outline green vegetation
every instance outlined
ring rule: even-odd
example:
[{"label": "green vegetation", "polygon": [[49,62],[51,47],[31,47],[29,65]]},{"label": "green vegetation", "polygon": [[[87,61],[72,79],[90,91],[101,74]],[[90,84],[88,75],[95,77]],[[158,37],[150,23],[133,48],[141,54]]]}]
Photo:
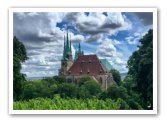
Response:
[{"label": "green vegetation", "polygon": [[113,76],[115,82],[119,85],[121,84],[121,77],[120,72],[115,69],[111,69],[111,72]]},{"label": "green vegetation", "polygon": [[139,49],[133,53],[131,57],[129,58],[128,62],[128,66],[129,70],[128,74],[132,76],[131,77],[132,81],[135,81],[136,85],[135,87],[135,91],[139,93],[142,100],[141,100],[140,104],[145,108],[147,108],[148,105],[152,107],[153,107],[153,30],[149,30],[147,34],[140,40],[141,46],[139,46]]},{"label": "green vegetation", "polygon": [[23,98],[24,80],[25,82],[25,74],[20,73],[21,69],[21,63],[26,62],[24,61],[28,59],[25,47],[24,46],[15,36],[13,39],[13,92],[14,100],[19,100]]},{"label": "green vegetation", "polygon": [[69,98],[65,99],[62,98],[58,95],[57,95],[52,99],[48,98],[48,99],[39,98],[30,100],[28,101],[19,101],[14,103],[14,110],[113,110],[126,109],[130,107],[126,104],[126,102],[119,98],[115,101],[111,100],[112,99],[100,100],[94,98],[92,99],[84,99],[86,100],[78,99],[73,99]]},{"label": "green vegetation", "polygon": [[[116,83],[109,86],[107,90],[103,91],[101,84],[96,82],[92,77],[88,76],[84,76],[80,78],[79,84],[67,83],[65,77],[56,76],[40,80],[32,81],[26,81],[23,74],[20,73],[21,67],[21,62],[23,62],[27,59],[26,52],[24,45],[19,42],[17,38],[14,38],[14,101],[15,101],[13,105],[15,110],[102,110],[100,109],[107,110],[136,110],[147,109],[148,106],[153,106],[152,99],[153,101],[153,90],[152,92],[153,82],[152,76],[153,72],[153,56],[152,58],[153,51],[152,40],[153,34],[151,29],[140,41],[141,45],[138,50],[134,52],[128,61],[128,65],[129,71],[127,75],[122,82],[119,71],[115,70],[111,70],[113,76]],[[17,49],[20,47],[19,51]]]}]

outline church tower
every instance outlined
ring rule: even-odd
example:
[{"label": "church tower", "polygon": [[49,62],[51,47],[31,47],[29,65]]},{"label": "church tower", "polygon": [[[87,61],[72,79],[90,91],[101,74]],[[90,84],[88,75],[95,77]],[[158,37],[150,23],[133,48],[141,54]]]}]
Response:
[{"label": "church tower", "polygon": [[68,72],[68,70],[72,65],[73,64],[72,57],[71,42],[71,37],[69,41],[68,30],[67,32],[67,36],[65,37],[64,35],[64,45],[63,56],[61,60],[61,68],[59,70],[59,76],[64,76],[66,72],[67,70]]},{"label": "church tower", "polygon": [[79,42],[78,50],[75,51],[75,54],[74,61],[80,56],[85,54],[84,53],[81,49],[80,43]]}]

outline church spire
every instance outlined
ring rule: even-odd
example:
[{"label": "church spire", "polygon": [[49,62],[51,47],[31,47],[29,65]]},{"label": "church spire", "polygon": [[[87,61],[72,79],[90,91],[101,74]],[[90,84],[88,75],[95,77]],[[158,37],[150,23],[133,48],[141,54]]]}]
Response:
[{"label": "church spire", "polygon": [[81,52],[80,42],[79,44],[79,48],[78,46],[79,50],[77,51]]},{"label": "church spire", "polygon": [[66,43],[67,41],[66,45],[67,43],[66,47],[68,53],[69,48],[69,44],[68,33],[68,28],[67,31],[67,38]]},{"label": "church spire", "polygon": [[70,36],[70,53],[71,51],[71,34]]}]

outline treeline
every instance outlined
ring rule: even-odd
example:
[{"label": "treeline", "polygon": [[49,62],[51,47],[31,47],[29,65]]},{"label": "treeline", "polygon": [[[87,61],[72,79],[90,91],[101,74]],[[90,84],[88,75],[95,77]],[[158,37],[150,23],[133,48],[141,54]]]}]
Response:
[{"label": "treeline", "polygon": [[[110,105],[112,105],[120,99],[122,100],[122,106],[119,108],[122,109],[142,109],[142,108],[138,102],[135,100],[137,99],[136,96],[130,96],[128,93],[127,89],[121,85],[121,86],[116,85],[118,84],[112,84],[111,87],[110,85],[106,91],[102,91],[102,87],[100,83],[98,83],[89,76],[82,76],[78,84],[68,83],[66,83],[66,79],[63,77],[59,76],[55,76],[53,77],[49,77],[42,80],[28,81],[25,82],[24,87],[23,93],[23,97],[21,100],[27,101],[26,103],[30,101],[32,99],[43,98],[47,99],[46,98],[54,99],[56,95],[57,96],[59,95],[60,97],[66,101],[70,99],[79,100],[81,101],[86,100],[92,101],[92,99],[98,101],[104,102],[107,100],[112,100],[113,104]],[[16,102],[18,106],[19,103]]]}]

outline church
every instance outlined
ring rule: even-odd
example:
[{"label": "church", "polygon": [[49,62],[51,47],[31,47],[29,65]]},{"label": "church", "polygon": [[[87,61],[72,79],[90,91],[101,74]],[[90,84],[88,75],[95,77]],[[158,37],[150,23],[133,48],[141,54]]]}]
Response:
[{"label": "church", "polygon": [[109,62],[105,59],[99,59],[96,54],[92,55],[84,55],[84,53],[81,49],[80,43],[79,42],[78,50],[75,51],[75,55],[74,60],[72,56],[71,43],[71,39],[69,39],[68,32],[66,38],[64,35],[64,45],[63,56],[61,60],[61,67],[59,70],[59,76],[64,76],[67,80],[68,83],[72,83],[77,84],[82,76],[90,75],[95,81],[100,83],[102,85],[102,89],[105,90],[109,87],[108,86],[116,82],[113,79],[112,73],[109,71],[113,68]]}]

